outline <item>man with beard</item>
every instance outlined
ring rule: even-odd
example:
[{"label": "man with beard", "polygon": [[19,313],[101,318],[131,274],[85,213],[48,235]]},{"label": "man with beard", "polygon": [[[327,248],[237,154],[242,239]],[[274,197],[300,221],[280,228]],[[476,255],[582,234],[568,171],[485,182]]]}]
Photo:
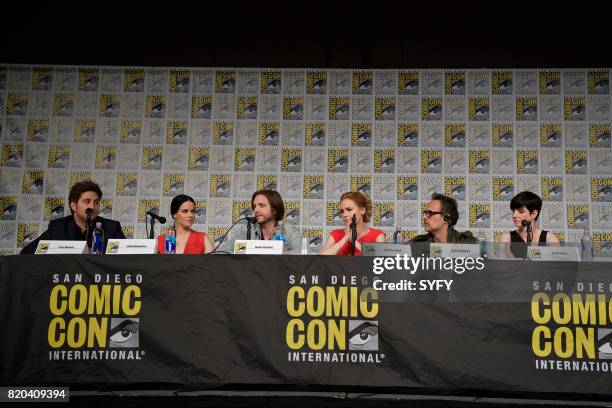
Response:
[{"label": "man with beard", "polygon": [[[88,246],[91,247],[91,235],[97,222],[100,222],[104,231],[105,240],[112,239],[125,239],[119,222],[98,216],[102,194],[100,187],[94,182],[86,180],[75,183],[70,190],[68,201],[72,215],[50,221],[48,228],[40,237],[30,243],[22,249],[21,254],[34,254],[40,240],[65,240],[72,241],[87,240]],[[88,211],[90,214],[89,220],[87,215]]]},{"label": "man with beard", "polygon": [[[275,231],[278,224],[283,218],[285,213],[284,204],[281,196],[277,191],[271,190],[259,190],[253,194],[251,202],[254,218],[254,225],[252,227],[251,239],[258,240],[270,240],[274,239]],[[247,239],[247,223],[252,221],[240,221],[240,222],[231,229],[226,237],[219,247],[219,251],[233,253],[235,240]],[[286,254],[298,254],[300,250],[301,238],[301,233],[298,227],[290,224],[284,224],[286,234],[283,252]]]}]

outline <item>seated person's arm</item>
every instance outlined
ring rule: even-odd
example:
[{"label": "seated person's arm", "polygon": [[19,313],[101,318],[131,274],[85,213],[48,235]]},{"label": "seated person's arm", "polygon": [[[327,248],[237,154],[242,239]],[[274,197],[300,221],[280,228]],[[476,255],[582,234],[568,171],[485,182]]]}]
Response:
[{"label": "seated person's arm", "polygon": [[342,239],[337,242],[335,240],[330,234],[326,243],[319,253],[319,255],[337,255],[341,248],[345,245],[348,240],[348,235],[346,234]]},{"label": "seated person's arm", "polygon": [[546,241],[546,245],[549,246],[558,246],[560,243],[560,241],[554,232],[548,231]]},{"label": "seated person's arm", "polygon": [[214,250],[214,245],[211,239],[208,234],[206,234],[204,240],[204,253],[206,254],[212,252],[213,248]]},{"label": "seated person's arm", "polygon": [[117,224],[118,230],[113,238],[120,239],[126,239],[126,238],[123,232],[121,227],[120,222],[117,222]]},{"label": "seated person's arm", "polygon": [[[514,256],[511,251],[511,237],[510,232],[504,232],[499,236],[498,241],[499,243],[504,244],[500,250],[501,251],[505,247],[506,256],[508,257],[512,257]],[[502,252],[498,252],[499,255]]]},{"label": "seated person's arm", "polygon": [[229,232],[222,242],[219,245],[217,249],[218,252],[225,252],[230,254],[234,254],[234,246],[236,239],[245,239],[243,235],[239,234],[242,232],[240,225],[235,225]]}]

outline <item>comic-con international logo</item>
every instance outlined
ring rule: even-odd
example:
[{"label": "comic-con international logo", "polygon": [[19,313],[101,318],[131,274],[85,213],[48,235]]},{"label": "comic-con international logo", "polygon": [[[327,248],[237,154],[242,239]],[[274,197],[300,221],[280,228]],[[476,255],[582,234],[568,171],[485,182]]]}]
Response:
[{"label": "comic-con international logo", "polygon": [[612,290],[612,282],[576,282],[572,292],[564,291],[564,281],[547,282],[533,281],[532,286],[534,293],[531,300],[531,317],[534,324],[531,337],[532,351],[535,356],[535,369],[542,370],[598,372],[612,372],[612,302],[612,298],[609,294]]},{"label": "comic-con international logo", "polygon": [[589,124],[589,142],[591,147],[604,147],[611,148],[611,125],[608,123],[603,123],[601,124]]},{"label": "comic-con international logo", "polygon": [[53,69],[49,67],[33,67],[32,70],[32,90],[40,91],[51,90],[53,83]]},{"label": "comic-con international logo", "polygon": [[145,352],[139,349],[140,314],[142,307],[142,295],[141,286],[143,279],[142,274],[132,275],[127,274],[121,277],[121,282],[117,284],[115,275],[103,274],[93,274],[93,282],[83,283],[83,274],[54,274],[52,278],[52,287],[49,297],[49,304],[51,313],[48,330],[49,360],[140,360]]},{"label": "comic-con international logo", "polygon": [[607,70],[599,70],[597,71],[588,71],[587,78],[587,86],[589,94],[609,94],[609,74]]},{"label": "comic-con international logo", "polygon": [[444,184],[444,191],[446,195],[455,199],[456,200],[466,200],[466,178],[463,176],[460,177],[445,177]]},{"label": "comic-con international logo", "polygon": [[445,147],[465,147],[466,133],[465,123],[450,123],[445,125]]},{"label": "comic-con international logo", "polygon": [[493,71],[492,76],[491,90],[493,95],[511,95],[513,92],[513,75],[512,71]]},{"label": "comic-con international logo", "polygon": [[516,169],[518,174],[538,174],[538,150],[519,150],[516,157],[517,161],[517,165]]},{"label": "comic-con international logo", "polygon": [[404,123],[402,124],[398,124],[398,147],[418,147],[419,143],[419,127],[418,123]]},{"label": "comic-con international logo", "polygon": [[27,126],[27,141],[38,142],[47,142],[48,137],[49,133],[49,119],[29,119]]},{"label": "comic-con international logo", "polygon": [[592,177],[591,180],[591,201],[598,202],[612,202],[612,177]]},{"label": "comic-con international logo", "polygon": [[285,343],[288,349],[287,357],[289,362],[337,363],[365,363],[380,364],[386,355],[379,353],[379,329],[377,317],[379,312],[378,293],[372,288],[361,288],[357,286],[343,286],[338,284],[340,279],[336,276],[332,276],[328,285],[319,285],[319,276],[299,277],[291,275],[289,279],[290,287],[287,293],[286,306],[289,317],[285,332]]},{"label": "comic-con international logo", "polygon": [[119,250],[119,242],[115,241],[107,244],[107,247],[105,252],[108,254],[117,254]]},{"label": "comic-con international logo", "polygon": [[407,72],[398,72],[398,94],[405,95],[418,95],[419,85],[419,75],[418,71],[411,71]]},{"label": "comic-con international logo", "polygon": [[306,90],[307,94],[327,94],[327,71],[308,71],[307,74]]}]

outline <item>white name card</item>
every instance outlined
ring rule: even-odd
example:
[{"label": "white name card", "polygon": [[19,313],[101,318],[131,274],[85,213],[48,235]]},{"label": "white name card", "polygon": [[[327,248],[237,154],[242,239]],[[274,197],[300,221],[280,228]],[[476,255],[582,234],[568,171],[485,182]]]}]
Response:
[{"label": "white name card", "polygon": [[45,255],[64,254],[84,254],[88,253],[86,245],[86,241],[74,241],[52,240],[40,240],[35,252],[36,255],[40,255],[45,254]]},{"label": "white name card", "polygon": [[466,244],[444,243],[432,243],[430,246],[430,257],[434,258],[438,257],[445,258],[476,258],[480,257],[480,249],[479,244]]},{"label": "white name card", "polygon": [[234,247],[234,254],[261,255],[281,255],[283,252],[283,241],[279,240],[236,240]]},{"label": "white name card", "polygon": [[157,241],[154,239],[109,239],[107,243],[106,254],[118,255],[127,254],[155,254]]},{"label": "white name card", "polygon": [[388,243],[380,243],[378,242],[374,243],[368,242],[361,244],[362,250],[362,255],[367,256],[390,256],[401,255],[405,254],[411,256],[411,245]]},{"label": "white name card", "polygon": [[553,246],[530,246],[527,251],[527,255],[530,260],[547,261],[579,261],[580,259],[578,249],[579,248],[570,246],[565,247]]}]

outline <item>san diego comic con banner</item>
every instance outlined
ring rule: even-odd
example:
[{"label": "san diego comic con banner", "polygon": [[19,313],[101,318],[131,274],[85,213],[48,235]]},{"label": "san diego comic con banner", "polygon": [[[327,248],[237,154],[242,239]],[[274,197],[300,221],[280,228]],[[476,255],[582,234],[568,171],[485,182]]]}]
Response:
[{"label": "san diego comic con banner", "polygon": [[44,257],[4,257],[0,259],[0,304],[7,313],[0,314],[0,384],[66,384],[77,387],[149,384],[216,387],[228,384],[395,387],[454,392],[461,390],[484,390],[504,392],[576,393],[609,395],[612,370],[612,281],[605,263],[513,262],[439,258],[293,257],[291,263],[281,256],[209,256],[204,263],[201,257],[129,256],[103,258],[52,255]]},{"label": "san diego comic con banner", "polygon": [[198,205],[196,227],[219,239],[231,223],[246,212],[252,192],[262,188],[277,189],[290,206],[286,221],[301,226],[303,236],[309,239],[309,253],[317,253],[330,230],[342,224],[337,205],[341,193],[354,189],[369,194],[375,203],[372,224],[390,235],[398,225],[409,238],[422,232],[420,210],[435,191],[458,199],[460,214],[458,229],[484,233],[491,241],[513,227],[508,202],[515,193],[526,190],[539,194],[545,201],[540,223],[566,242],[577,242],[586,227],[592,233],[597,255],[612,256],[612,162],[609,69],[434,69],[402,70],[179,68],[14,65],[0,64],[0,254],[12,254],[42,233],[50,220],[69,214],[67,195],[72,182],[89,178],[100,184],[104,193],[101,215],[119,220],[127,237],[145,238],[145,214],[150,209],[168,216],[171,197],[184,192],[194,197]]}]

